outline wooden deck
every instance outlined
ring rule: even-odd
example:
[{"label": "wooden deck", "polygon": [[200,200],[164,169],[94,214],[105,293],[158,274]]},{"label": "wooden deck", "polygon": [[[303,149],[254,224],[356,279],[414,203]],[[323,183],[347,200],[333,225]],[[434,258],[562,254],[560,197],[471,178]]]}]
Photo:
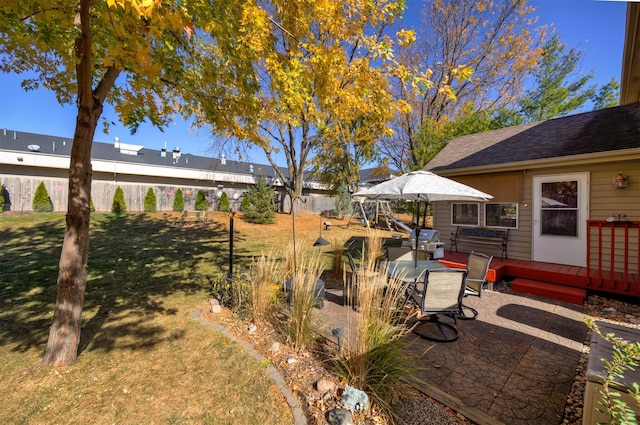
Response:
[{"label": "wooden deck", "polygon": [[[507,277],[512,278],[521,278],[560,285],[584,289],[588,291],[609,293],[634,297],[638,300],[640,296],[640,286],[637,274],[629,274],[626,280],[622,273],[613,273],[613,281],[608,271],[591,270],[591,277],[587,277],[587,269],[583,267],[570,266],[558,264],[530,261],[494,258],[491,263],[489,278],[493,278],[497,281]],[[449,253],[448,249],[441,260],[464,264],[467,262],[468,253],[456,252]]]}]

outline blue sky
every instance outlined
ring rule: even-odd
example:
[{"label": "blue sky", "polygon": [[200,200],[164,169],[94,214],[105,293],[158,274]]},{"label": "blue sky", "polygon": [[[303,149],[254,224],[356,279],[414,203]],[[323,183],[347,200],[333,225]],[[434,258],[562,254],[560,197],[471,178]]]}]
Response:
[{"label": "blue sky", "polygon": [[[528,2],[537,8],[540,24],[553,23],[567,49],[575,46],[584,52],[582,68],[584,72],[594,72],[593,84],[604,85],[613,77],[620,81],[626,10],[626,1],[554,0],[536,0]],[[72,138],[74,133],[76,110],[71,105],[60,106],[52,93],[42,90],[35,92],[26,92],[20,87],[21,76],[0,73],[0,91],[2,98],[0,105],[0,128]],[[127,128],[120,125],[112,127],[110,135],[106,135],[98,127],[94,140],[109,143],[117,136],[122,142],[143,145],[148,148],[159,150],[166,143],[169,149],[179,146],[183,152],[198,155],[217,156],[219,152],[213,152],[210,147],[210,139],[206,131],[191,131],[187,123],[179,121],[166,128],[163,132],[146,123],[141,126],[133,137]],[[418,11],[423,3],[419,0],[407,0],[409,11],[413,16],[419,15]],[[251,158],[244,158],[259,163],[267,163],[263,154],[258,150],[251,152]],[[115,116],[108,106],[105,111],[111,118]],[[227,158],[234,159],[233,155],[227,154]],[[278,165],[285,165],[284,161]]]}]

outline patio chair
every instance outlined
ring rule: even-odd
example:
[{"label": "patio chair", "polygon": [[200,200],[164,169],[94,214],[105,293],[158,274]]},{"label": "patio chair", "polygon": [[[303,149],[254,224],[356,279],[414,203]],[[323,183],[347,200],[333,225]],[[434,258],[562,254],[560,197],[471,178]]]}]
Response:
[{"label": "patio chair", "polygon": [[[465,288],[464,297],[471,296],[481,297],[484,285],[488,283],[486,279],[491,261],[493,257],[482,253],[471,251],[468,258],[467,269],[468,273],[465,282],[466,286]],[[463,304],[462,314],[460,316],[461,319],[472,320],[476,318],[478,314],[477,310]]]},{"label": "patio chair", "polygon": [[[462,303],[465,287],[466,270],[458,269],[449,269],[447,270],[440,270],[426,271],[422,290],[415,289],[411,296],[413,300],[419,307],[419,317],[413,327],[413,332],[422,337],[431,340],[441,342],[448,342],[455,341],[458,337],[458,332],[454,324],[457,323],[456,316],[460,315],[462,310]],[[453,324],[442,322],[439,315],[445,315],[453,319]],[[435,324],[435,329],[428,327],[426,323]]]}]

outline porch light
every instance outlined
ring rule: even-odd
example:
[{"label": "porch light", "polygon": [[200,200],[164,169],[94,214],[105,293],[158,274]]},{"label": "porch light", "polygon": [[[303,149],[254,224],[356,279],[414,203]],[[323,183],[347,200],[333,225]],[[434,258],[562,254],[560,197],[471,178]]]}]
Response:
[{"label": "porch light", "polygon": [[621,171],[620,171],[618,175],[613,179],[613,185],[618,189],[623,189],[627,187],[628,186],[628,182],[625,176],[624,177]]}]

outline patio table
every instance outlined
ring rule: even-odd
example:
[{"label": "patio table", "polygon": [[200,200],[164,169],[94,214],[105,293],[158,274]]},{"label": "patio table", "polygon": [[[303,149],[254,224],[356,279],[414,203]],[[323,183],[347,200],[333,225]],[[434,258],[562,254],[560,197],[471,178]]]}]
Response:
[{"label": "patio table", "polygon": [[416,263],[414,260],[394,260],[394,261],[387,261],[389,277],[401,278],[405,282],[414,282],[422,276],[426,270],[447,270],[451,268],[436,260],[421,260]]},{"label": "patio table", "polygon": [[448,270],[451,268],[436,260],[420,260],[416,262],[415,260],[395,260],[386,262],[389,278],[399,279],[403,282],[405,295],[403,298],[402,305],[408,302],[414,290],[422,291],[422,287],[419,282],[420,278],[424,276],[426,270],[432,271],[437,270]]}]

